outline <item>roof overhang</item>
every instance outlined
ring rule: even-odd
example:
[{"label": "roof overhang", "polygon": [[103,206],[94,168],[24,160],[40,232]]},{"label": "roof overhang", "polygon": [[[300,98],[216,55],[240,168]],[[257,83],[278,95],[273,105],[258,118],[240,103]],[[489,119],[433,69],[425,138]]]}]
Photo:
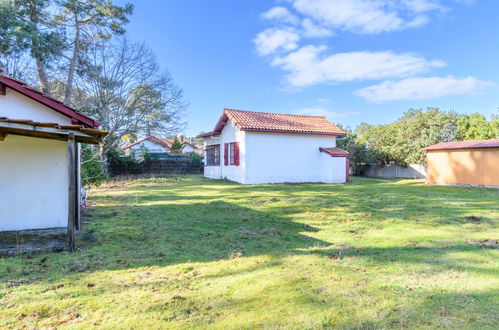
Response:
[{"label": "roof overhang", "polygon": [[349,152],[340,148],[334,147],[336,148],[326,148],[320,147],[318,151],[323,152],[331,156],[332,157],[349,157]]},{"label": "roof overhang", "polygon": [[12,78],[4,76],[0,74],[0,95],[5,95],[5,87],[8,87],[27,97],[52,109],[70,118],[74,124],[81,124],[92,128],[96,128],[100,126],[100,123],[80,113],[74,109],[51,97],[30,87],[22,82],[16,80]]},{"label": "roof overhang", "polygon": [[80,125],[60,125],[56,123],[47,123],[35,122],[28,120],[19,120],[3,118],[0,118],[0,135],[2,135],[4,140],[6,135],[16,135],[65,141],[72,137],[78,142],[90,144],[97,144],[101,142],[103,137],[107,136],[107,131],[104,131],[91,128],[87,128]]}]

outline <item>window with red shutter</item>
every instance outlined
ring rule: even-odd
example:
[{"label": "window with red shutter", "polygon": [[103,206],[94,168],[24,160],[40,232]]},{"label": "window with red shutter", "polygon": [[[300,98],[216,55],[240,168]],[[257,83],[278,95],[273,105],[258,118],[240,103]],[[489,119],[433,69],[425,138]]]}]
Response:
[{"label": "window with red shutter", "polygon": [[236,142],[234,144],[234,165],[239,166],[239,158],[240,160],[239,153],[239,144],[240,143]]},{"label": "window with red shutter", "polygon": [[228,157],[229,145],[230,144],[226,143],[224,145],[224,165],[227,166],[228,164]]}]

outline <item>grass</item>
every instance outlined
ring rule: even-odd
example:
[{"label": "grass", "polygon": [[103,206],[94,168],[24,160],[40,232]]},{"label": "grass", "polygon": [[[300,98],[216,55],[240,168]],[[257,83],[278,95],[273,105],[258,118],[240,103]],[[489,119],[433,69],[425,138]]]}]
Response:
[{"label": "grass", "polygon": [[499,328],[498,309],[499,252],[485,241],[498,238],[499,190],[475,188],[431,186],[412,180],[386,182],[355,177],[348,185],[327,185],[319,184],[243,186],[228,182],[187,177],[172,179],[144,179],[126,182],[112,182],[90,191],[90,207],[85,218],[85,228],[77,243],[81,250],[74,253],[58,253],[0,258],[0,328],[66,327],[83,328],[94,326],[105,328],[337,328],[446,328],[495,329]]}]

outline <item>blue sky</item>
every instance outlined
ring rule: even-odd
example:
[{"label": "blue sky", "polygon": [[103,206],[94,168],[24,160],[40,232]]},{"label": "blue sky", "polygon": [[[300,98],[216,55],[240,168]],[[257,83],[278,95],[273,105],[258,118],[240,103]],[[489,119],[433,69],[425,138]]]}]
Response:
[{"label": "blue sky", "polygon": [[334,122],[353,128],[361,122],[376,124],[390,123],[408,109],[434,106],[463,113],[479,112],[487,116],[499,113],[499,23],[497,19],[499,1],[473,0],[258,0],[251,1],[217,0],[134,0],[135,10],[127,29],[131,40],[145,42],[153,49],[161,66],[171,72],[177,84],[184,89],[189,105],[186,132],[189,136],[212,129],[224,107],[270,112],[324,115]]}]

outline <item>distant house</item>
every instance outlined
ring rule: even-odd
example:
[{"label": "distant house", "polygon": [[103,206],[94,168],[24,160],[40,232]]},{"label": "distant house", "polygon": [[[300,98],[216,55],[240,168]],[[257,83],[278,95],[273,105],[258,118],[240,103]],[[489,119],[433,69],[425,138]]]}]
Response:
[{"label": "distant house", "polygon": [[105,131],[98,130],[99,123],[56,100],[19,81],[0,74],[0,231],[11,231],[67,227],[71,237],[74,233],[74,228],[79,229],[80,153],[79,143],[97,144],[106,135]]},{"label": "distant house", "polygon": [[428,183],[470,185],[499,187],[499,139],[494,139],[490,140],[471,141],[453,142],[445,142],[433,145],[425,148],[427,155],[427,179]]},{"label": "distant house", "polygon": [[[125,150],[126,155],[132,156],[134,158],[139,159],[143,157],[144,153],[148,153],[159,157],[164,156],[166,157],[170,153],[170,149],[172,144],[174,140],[170,139],[158,138],[154,136],[149,136],[127,145],[122,149]],[[194,145],[189,143],[185,141],[182,138],[178,140],[183,143],[182,153],[185,154],[193,152],[197,149]]]},{"label": "distant house", "polygon": [[243,184],[250,184],[296,182],[344,183],[348,181],[348,152],[336,147],[336,138],[346,136],[345,132],[323,117],[267,113],[229,109],[225,109],[212,132],[203,134],[197,137],[204,139],[205,151],[205,176],[209,178],[225,178]]}]

